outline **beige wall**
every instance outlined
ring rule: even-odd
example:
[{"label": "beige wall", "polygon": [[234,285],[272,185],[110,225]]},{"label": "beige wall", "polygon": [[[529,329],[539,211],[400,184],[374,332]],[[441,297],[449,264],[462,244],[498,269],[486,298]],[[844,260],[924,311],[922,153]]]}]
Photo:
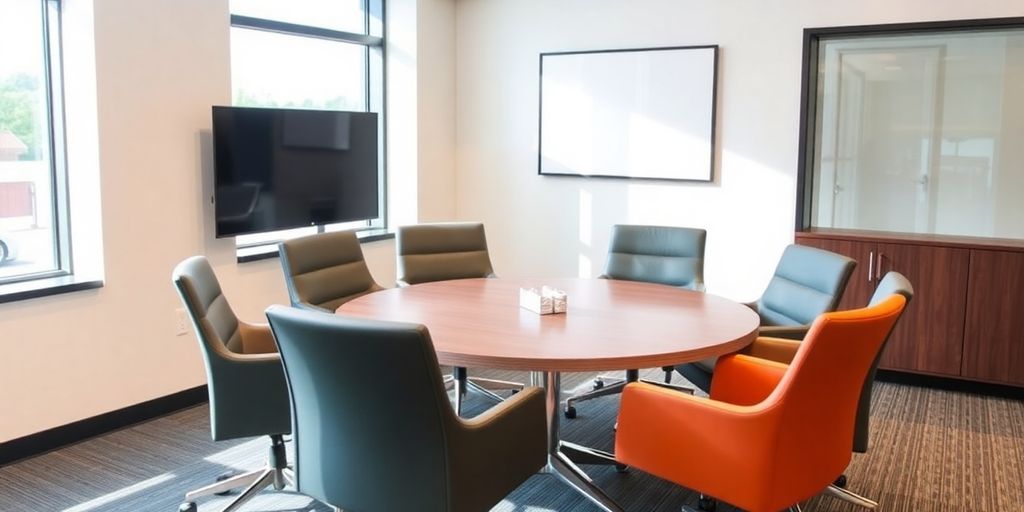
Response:
[{"label": "beige wall", "polygon": [[[463,0],[458,3],[456,48],[457,118],[457,210],[460,217],[485,221],[497,271],[500,275],[596,275],[603,267],[610,226],[615,223],[648,223],[703,227],[708,230],[706,275],[709,291],[738,299],[755,299],[767,282],[779,254],[793,237],[798,139],[802,29],[813,27],[1024,15],[1021,2],[938,0],[827,2],[811,0],[752,1],[642,0],[627,2],[615,0]],[[537,176],[538,54],[544,51],[720,44],[715,183],[692,184],[548,177]]]},{"label": "beige wall", "polygon": [[[102,235],[75,243],[102,248],[105,285],[102,289],[0,305],[0,390],[0,442],[204,384],[205,376],[194,337],[174,335],[174,310],[180,306],[169,281],[172,267],[187,255],[205,254],[212,260],[230,302],[242,318],[258,322],[269,303],[288,303],[278,259],[237,265],[232,240],[213,239],[211,207],[205,199],[211,189],[210,106],[231,103],[228,0],[66,0],[66,30],[80,43],[95,43],[95,83],[91,83],[83,51],[69,51],[68,64],[69,109],[79,114],[69,120],[70,172],[79,174],[82,187],[89,187],[87,176],[98,174],[102,209]],[[405,54],[406,74],[389,92],[415,99],[424,94],[439,105],[403,117],[402,102],[390,106],[389,128],[412,135],[389,143],[389,156],[412,153],[414,158],[395,158],[408,174],[430,185],[427,194],[398,179],[391,191],[400,198],[429,195],[408,213],[407,222],[453,214],[454,175],[450,164],[455,122],[443,84],[452,85],[453,55],[443,37],[450,37],[455,15],[448,0],[394,0],[388,3],[396,12],[415,12],[418,2],[449,11],[449,16],[433,14],[427,19],[395,17],[389,21],[389,32],[406,34],[420,24],[429,52],[421,57],[414,48]],[[363,245],[372,272],[383,285],[395,282],[393,242],[387,241]],[[94,192],[80,202],[86,206],[98,197]],[[416,145],[431,148],[427,154],[416,154]]]}]

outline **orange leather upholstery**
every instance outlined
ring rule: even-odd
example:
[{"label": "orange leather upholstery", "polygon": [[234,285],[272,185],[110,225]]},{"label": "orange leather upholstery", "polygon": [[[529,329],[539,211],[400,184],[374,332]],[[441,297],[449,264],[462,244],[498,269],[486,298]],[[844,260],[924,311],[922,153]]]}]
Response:
[{"label": "orange leather upholstery", "polygon": [[786,364],[791,363],[796,354],[800,344],[799,340],[761,336],[758,336],[752,344],[740,351],[743,354],[754,357],[773,361]]},{"label": "orange leather upholstery", "polygon": [[875,355],[905,305],[905,298],[896,294],[873,307],[821,315],[814,323],[789,366],[742,355],[726,356],[716,368],[711,399],[700,398],[641,383],[628,385],[623,395],[616,440],[616,458],[621,462],[754,512],[775,512],[814,496],[835,480],[850,462],[854,420],[861,387]]}]

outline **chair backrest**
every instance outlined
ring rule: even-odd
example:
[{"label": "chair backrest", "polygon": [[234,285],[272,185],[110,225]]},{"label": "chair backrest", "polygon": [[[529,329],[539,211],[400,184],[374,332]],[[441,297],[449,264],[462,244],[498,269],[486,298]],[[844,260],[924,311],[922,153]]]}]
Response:
[{"label": "chair backrest", "polygon": [[296,306],[310,307],[332,312],[345,302],[370,292],[382,289],[369,272],[356,234],[351,231],[340,231],[312,235],[284,241],[279,244],[280,258],[291,303]]},{"label": "chair backrest", "polygon": [[703,277],[706,231],[702,229],[664,226],[614,225],[605,270],[603,277],[615,279],[655,283],[702,291],[704,287]]},{"label": "chair backrest", "polygon": [[771,281],[757,304],[762,326],[790,326],[810,324],[819,314],[836,310],[856,263],[853,259],[821,249],[798,245],[789,245],[781,257]]},{"label": "chair backrest", "polygon": [[489,255],[483,223],[434,223],[398,227],[396,238],[396,248],[399,285],[455,279],[493,277],[494,274]]},{"label": "chair backrest", "polygon": [[209,391],[211,432],[214,441],[265,435],[289,433],[290,424],[287,412],[287,399],[283,371],[275,354],[261,354],[264,364],[239,364],[234,355],[244,353],[243,338],[240,322],[224,296],[216,276],[207,259],[202,256],[193,256],[177,264],[172,275],[172,281],[192,321],[204,360]]},{"label": "chair backrest", "polygon": [[[285,367],[292,402],[296,471],[299,491],[346,510],[444,510],[450,497],[446,459],[446,423],[455,421],[428,331],[423,325],[355,319],[274,305],[266,311]],[[381,378],[381,370],[387,368],[387,378]]]},{"label": "chair backrest", "polygon": [[[815,320],[780,383],[768,398],[756,407],[779,415],[776,432],[764,434],[775,436],[776,464],[768,488],[778,497],[812,496],[828,485],[849,464],[857,403],[865,376],[880,348],[905,306],[906,300],[902,295],[891,295],[872,307],[849,311],[826,313]],[[792,503],[773,503],[782,509]]]},{"label": "chair backrest", "polygon": [[[873,361],[863,385],[860,395],[855,426],[853,450],[859,453],[867,452],[869,440],[870,409],[873,384],[881,356],[892,333],[891,328]],[[896,271],[889,271],[879,282],[869,302],[869,306],[875,306],[895,294],[903,296],[909,305],[914,293],[912,285],[906,277]]]},{"label": "chair backrest", "polygon": [[176,266],[172,274],[172,280],[187,311],[193,322],[204,357],[208,359],[226,351],[242,354],[241,336],[238,319],[223,294],[218,279],[205,256],[194,256],[184,260]]}]

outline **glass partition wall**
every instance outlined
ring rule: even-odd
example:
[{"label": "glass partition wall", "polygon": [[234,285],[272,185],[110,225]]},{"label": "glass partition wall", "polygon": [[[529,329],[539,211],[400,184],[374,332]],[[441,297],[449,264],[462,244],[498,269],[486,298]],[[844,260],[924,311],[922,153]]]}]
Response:
[{"label": "glass partition wall", "polygon": [[827,228],[1024,239],[1024,20],[982,20],[973,22],[923,24],[807,30],[801,194],[798,229]]}]

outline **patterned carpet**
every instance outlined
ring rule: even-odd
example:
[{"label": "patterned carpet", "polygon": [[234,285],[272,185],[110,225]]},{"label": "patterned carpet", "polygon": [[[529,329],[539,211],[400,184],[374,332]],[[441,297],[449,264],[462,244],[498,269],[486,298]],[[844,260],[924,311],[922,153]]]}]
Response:
[{"label": "patterned carpet", "polygon": [[[856,456],[848,471],[851,490],[880,501],[882,510],[914,512],[965,511],[1024,511],[1024,405],[1019,401],[885,383],[876,385],[870,453]],[[265,439],[220,443],[210,441],[207,407],[196,407],[24,461],[0,469],[0,512],[176,511],[185,491],[205,485],[222,472],[251,470],[263,465],[267,443]],[[694,493],[635,470],[622,475],[608,467],[584,466],[598,484],[629,511],[678,511],[682,505],[696,506]],[[597,509],[548,475],[535,475],[493,510],[515,512],[592,511]],[[611,449],[618,397],[609,397],[579,404],[579,418],[562,422],[563,438],[602,449]],[[242,511],[328,511],[325,506],[296,493],[266,491],[243,507]],[[858,508],[821,496],[804,505],[807,511],[854,511]],[[588,389],[590,374],[566,375],[563,390]],[[200,500],[200,512],[218,511],[231,497]],[[508,372],[472,372],[477,375],[523,381],[527,376]],[[483,398],[470,398],[466,414],[477,414],[489,405]],[[694,464],[713,464],[709,461],[685,461]],[[720,506],[719,511],[733,511],[732,507]]]}]

